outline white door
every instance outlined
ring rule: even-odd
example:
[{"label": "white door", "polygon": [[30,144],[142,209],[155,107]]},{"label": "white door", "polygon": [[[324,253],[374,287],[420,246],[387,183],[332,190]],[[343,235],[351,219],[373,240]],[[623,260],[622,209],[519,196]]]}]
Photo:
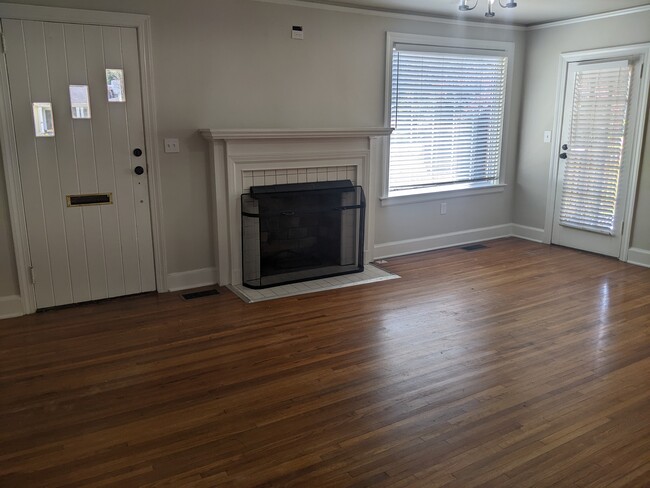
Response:
[{"label": "white door", "polygon": [[639,83],[639,67],[629,60],[590,63],[573,63],[569,65],[565,97],[561,144],[558,153],[559,160],[552,239],[553,243],[610,256],[618,257],[620,253],[631,161],[631,144],[626,143],[634,134],[632,108],[636,102]]},{"label": "white door", "polygon": [[25,215],[37,308],[44,308],[155,290],[155,278],[145,151],[137,34],[136,29],[2,19],[6,48],[6,58]]}]

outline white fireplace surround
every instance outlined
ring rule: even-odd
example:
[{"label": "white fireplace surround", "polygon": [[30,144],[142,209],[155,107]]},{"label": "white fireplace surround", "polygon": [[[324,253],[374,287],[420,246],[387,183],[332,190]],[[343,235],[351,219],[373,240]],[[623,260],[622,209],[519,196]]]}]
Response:
[{"label": "white fireplace surround", "polygon": [[247,192],[250,186],[258,185],[351,179],[354,183],[363,187],[367,200],[364,257],[366,263],[371,260],[374,247],[374,212],[381,158],[382,139],[390,134],[393,129],[381,128],[363,128],[359,129],[243,130],[220,130],[204,129],[199,132],[210,143],[211,175],[213,183],[213,206],[215,237],[215,257],[219,285],[241,285],[241,194]]}]

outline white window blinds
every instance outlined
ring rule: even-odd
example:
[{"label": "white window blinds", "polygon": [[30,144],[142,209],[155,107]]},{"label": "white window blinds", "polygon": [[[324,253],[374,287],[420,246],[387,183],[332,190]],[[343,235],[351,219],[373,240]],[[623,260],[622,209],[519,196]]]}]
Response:
[{"label": "white window blinds", "polygon": [[389,193],[460,183],[493,182],[499,179],[502,132],[505,100],[507,57],[498,56],[442,53],[410,50],[396,46],[393,53],[392,70],[391,123],[395,129],[390,140]]},{"label": "white window blinds", "polygon": [[616,224],[616,211],[618,195],[631,82],[631,68],[626,65],[605,69],[578,71],[575,76],[575,81],[566,164],[564,172],[560,217],[561,225],[604,234],[613,235]]}]

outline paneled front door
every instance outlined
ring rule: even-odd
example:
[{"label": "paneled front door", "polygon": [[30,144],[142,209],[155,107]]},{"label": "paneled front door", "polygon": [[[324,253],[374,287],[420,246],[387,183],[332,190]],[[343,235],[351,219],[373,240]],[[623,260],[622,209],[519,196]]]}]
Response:
[{"label": "paneled front door", "polygon": [[6,58],[24,207],[37,309],[150,291],[156,289],[145,146],[137,33],[134,28],[125,28],[2,19],[2,27],[6,44]]}]

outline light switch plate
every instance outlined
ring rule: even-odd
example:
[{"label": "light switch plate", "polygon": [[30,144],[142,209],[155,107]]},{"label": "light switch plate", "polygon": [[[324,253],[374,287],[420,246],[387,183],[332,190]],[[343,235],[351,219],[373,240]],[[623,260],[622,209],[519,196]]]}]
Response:
[{"label": "light switch plate", "polygon": [[175,138],[165,138],[164,141],[164,149],[165,153],[179,153],[180,149],[179,140]]},{"label": "light switch plate", "polygon": [[550,143],[551,141],[551,131],[544,131],[544,143]]}]

